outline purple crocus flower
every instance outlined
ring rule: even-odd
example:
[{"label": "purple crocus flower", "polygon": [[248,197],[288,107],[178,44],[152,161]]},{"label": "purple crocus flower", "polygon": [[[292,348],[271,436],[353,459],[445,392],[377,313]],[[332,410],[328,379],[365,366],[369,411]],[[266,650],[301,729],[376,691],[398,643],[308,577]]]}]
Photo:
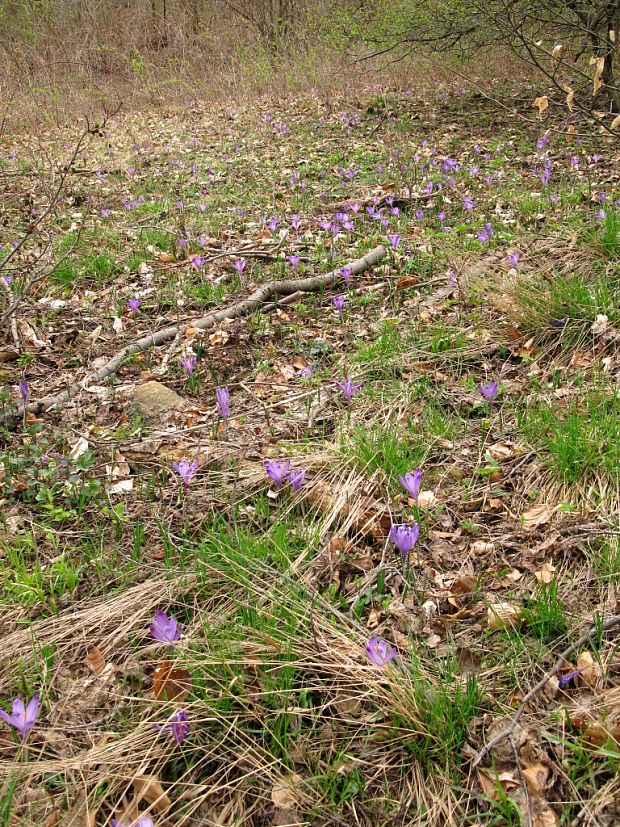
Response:
[{"label": "purple crocus flower", "polygon": [[7,285],[10,285],[14,280],[15,279],[11,276],[3,276],[2,278],[3,282]]},{"label": "purple crocus flower", "polygon": [[228,387],[218,387],[216,390],[216,401],[221,415],[224,420],[228,419],[230,415],[230,397]]},{"label": "purple crocus flower", "polygon": [[342,277],[346,284],[348,284],[352,274],[352,268],[347,266],[341,268],[340,273]]},{"label": "purple crocus flower", "polygon": [[478,240],[484,245],[488,244],[489,241],[493,234],[493,229],[491,223],[485,223],[482,231],[477,234]]},{"label": "purple crocus flower", "polygon": [[297,493],[301,490],[306,478],[306,469],[300,469],[298,470],[291,470],[288,477],[288,480],[294,491]]},{"label": "purple crocus flower", "polygon": [[182,481],[184,488],[187,489],[193,476],[196,472],[198,470],[199,464],[198,460],[195,460],[190,463],[188,459],[184,458],[178,463],[174,462],[173,465],[173,470],[178,473]]},{"label": "purple crocus flower", "polygon": [[198,255],[192,256],[191,262],[196,271],[199,272],[201,271],[204,265],[205,261],[204,257]]},{"label": "purple crocus flower", "polygon": [[412,526],[405,524],[395,524],[391,526],[390,533],[390,537],[396,547],[400,552],[404,563],[410,552],[418,541],[419,535],[419,527],[416,521]]},{"label": "purple crocus flower", "polygon": [[370,660],[378,667],[383,667],[389,663],[396,655],[396,651],[395,647],[391,646],[385,641],[373,635],[365,645],[365,651]]},{"label": "purple crocus flower", "polygon": [[290,460],[283,461],[277,460],[265,460],[263,464],[267,474],[279,488],[282,486],[290,471],[291,465]]},{"label": "purple crocus flower", "polygon": [[21,698],[13,699],[11,715],[0,708],[0,718],[6,723],[17,730],[20,734],[22,741],[26,741],[30,732],[37,718],[40,702],[40,695],[36,693],[26,706]]},{"label": "purple crocus flower", "polygon": [[354,384],[351,378],[347,377],[344,382],[335,381],[335,384],[340,390],[343,394],[349,403],[351,401],[352,397],[363,385],[363,383]]},{"label": "purple crocus flower", "polygon": [[268,221],[267,225],[269,229],[272,233],[275,232],[279,224],[279,218],[275,216],[272,216]]},{"label": "purple crocus flower", "polygon": [[128,824],[124,823],[117,819],[113,818],[111,822],[112,827],[154,827],[154,823],[149,816],[142,816]]},{"label": "purple crocus flower", "polygon": [[342,313],[345,303],[345,297],[342,295],[333,297],[333,303],[335,307],[338,312]]},{"label": "purple crocus flower", "polygon": [[387,236],[388,240],[393,248],[397,248],[399,245],[401,240],[401,236],[398,234],[388,234]]},{"label": "purple crocus flower", "polygon": [[171,717],[168,723],[164,725],[154,725],[157,730],[161,732],[169,732],[174,739],[177,745],[181,745],[181,744],[189,732],[191,726],[187,723],[188,715],[187,711],[180,711]]},{"label": "purple crocus flower", "polygon": [[572,671],[563,676],[559,678],[558,683],[560,689],[567,689],[574,680],[581,675],[585,668],[581,668]]},{"label": "purple crocus flower", "polygon": [[486,384],[478,386],[481,393],[487,401],[491,404],[496,396],[498,388],[498,384],[496,380],[492,380],[492,381]]},{"label": "purple crocus flower", "polygon": [[149,626],[149,630],[154,639],[160,642],[171,644],[177,641],[181,638],[181,631],[176,620],[172,615],[168,616],[164,610],[158,610],[155,615],[154,621]]},{"label": "purple crocus flower", "polygon": [[424,212],[421,208],[415,212],[415,216],[418,221],[422,221],[424,218]]},{"label": "purple crocus flower", "polygon": [[430,195],[433,191],[433,183],[432,181],[428,181],[425,187],[425,192]]},{"label": "purple crocus flower", "polygon": [[294,230],[296,231],[299,229],[301,222],[300,216],[298,214],[294,214],[290,216],[290,222]]},{"label": "purple crocus flower", "polygon": [[100,211],[101,216],[105,218],[107,218],[111,215],[112,211],[112,210],[108,208],[105,208]]},{"label": "purple crocus flower", "polygon": [[422,477],[422,470],[419,468],[412,473],[408,472],[403,476],[399,476],[398,478],[401,484],[409,494],[413,500],[417,501],[421,487]]},{"label": "purple crocus flower", "polygon": [[128,299],[127,304],[129,310],[132,315],[135,315],[138,311],[141,303],[140,299],[136,298]]},{"label": "purple crocus flower", "polygon": [[506,259],[511,266],[512,267],[517,267],[523,254],[519,251],[514,251],[506,256]]},{"label": "purple crocus flower", "polygon": [[467,212],[471,213],[474,207],[474,203],[473,199],[469,196],[465,196],[463,199],[463,207]]},{"label": "purple crocus flower", "polygon": [[19,391],[24,405],[26,404],[29,394],[29,388],[27,383],[23,378],[19,384]]},{"label": "purple crocus flower", "polygon": [[299,255],[294,254],[289,256],[288,255],[288,260],[292,267],[295,268],[299,265],[300,260],[301,260]]},{"label": "purple crocus flower", "polygon": [[237,260],[233,263],[234,270],[235,268],[240,275],[241,275],[246,267],[247,263],[245,260],[241,259]]},{"label": "purple crocus flower", "polygon": [[182,359],[181,364],[184,369],[188,375],[192,375],[196,366],[197,360],[196,355],[192,355]]}]

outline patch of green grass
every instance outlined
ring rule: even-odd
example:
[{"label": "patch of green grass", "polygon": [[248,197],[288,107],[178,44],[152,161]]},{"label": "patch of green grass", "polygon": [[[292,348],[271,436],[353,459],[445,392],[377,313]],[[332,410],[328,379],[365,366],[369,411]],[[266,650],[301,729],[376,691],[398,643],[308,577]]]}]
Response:
[{"label": "patch of green grass", "polygon": [[559,594],[559,588],[557,578],[546,584],[542,583],[537,588],[524,607],[522,616],[527,628],[528,634],[551,644],[564,637],[568,633],[568,628],[564,606]]},{"label": "patch of green grass", "polygon": [[595,550],[590,551],[590,555],[596,576],[605,583],[612,585],[617,585],[620,581],[620,538],[609,537],[603,539]]},{"label": "patch of green grass", "polygon": [[555,330],[558,336],[561,330],[564,335],[580,341],[589,331],[598,314],[607,315],[611,324],[620,324],[620,278],[607,268],[594,262],[588,273],[558,274],[550,279],[527,276],[518,280],[514,290],[514,295],[519,306],[519,321],[524,330],[535,332]]},{"label": "patch of green grass", "polygon": [[343,447],[343,451],[351,454],[362,471],[368,475],[378,470],[382,470],[388,478],[395,478],[421,466],[428,453],[428,444],[422,440],[415,442],[403,434],[402,429],[395,426],[389,426],[385,427],[377,425],[370,429],[360,426],[354,428],[351,435],[351,441]]},{"label": "patch of green grass", "polygon": [[519,416],[519,425],[532,444],[544,453],[549,468],[558,480],[575,484],[590,480],[598,474],[613,482],[617,482],[620,472],[620,397],[615,391],[608,395],[601,392],[591,392],[561,408],[557,404],[539,403],[532,406]]},{"label": "patch of green grass", "polygon": [[437,677],[431,681],[422,668],[420,656],[414,655],[411,660],[413,703],[418,718],[415,727],[419,734],[407,741],[407,750],[426,767],[451,765],[458,754],[467,736],[468,723],[478,713],[482,698],[482,693],[475,676],[462,677],[457,674],[456,663],[453,659],[449,659],[443,664]]},{"label": "patch of green grass", "polygon": [[620,212],[612,207],[605,208],[605,217],[600,225],[594,231],[590,237],[590,242],[604,257],[610,261],[620,258]]}]

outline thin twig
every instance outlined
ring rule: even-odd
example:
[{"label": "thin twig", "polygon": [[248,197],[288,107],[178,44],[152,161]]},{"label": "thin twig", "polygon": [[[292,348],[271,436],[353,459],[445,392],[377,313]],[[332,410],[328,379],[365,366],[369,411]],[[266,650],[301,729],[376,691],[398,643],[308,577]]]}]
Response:
[{"label": "thin twig", "polygon": [[501,732],[484,745],[473,760],[473,767],[476,767],[493,748],[504,739],[512,737],[518,723],[529,703],[546,685],[552,677],[560,671],[568,659],[577,649],[590,640],[597,631],[606,632],[610,630],[615,626],[620,624],[620,614],[611,617],[600,626],[595,625],[585,633],[581,637],[562,652],[551,669],[547,672],[534,688],[526,694],[516,712],[512,717],[509,725]]}]

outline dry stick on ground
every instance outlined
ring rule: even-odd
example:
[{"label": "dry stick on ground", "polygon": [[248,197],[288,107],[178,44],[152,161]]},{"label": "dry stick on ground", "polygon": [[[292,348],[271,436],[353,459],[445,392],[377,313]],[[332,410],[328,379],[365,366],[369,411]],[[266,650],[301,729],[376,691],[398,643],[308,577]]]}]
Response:
[{"label": "dry stick on ground", "polygon": [[595,625],[561,653],[553,666],[544,676],[535,687],[526,694],[516,712],[512,717],[509,725],[501,732],[484,745],[473,760],[473,767],[476,767],[493,748],[504,739],[512,737],[515,729],[528,704],[546,685],[553,676],[558,673],[565,664],[567,660],[576,650],[589,641],[599,630],[603,633],[620,624],[620,614],[609,618],[601,626]]},{"label": "dry stick on ground", "polygon": [[[314,291],[331,285],[341,277],[340,267],[325,274],[303,279],[276,281],[259,288],[245,299],[231,306],[198,319],[167,327],[133,342],[122,349],[111,359],[98,369],[58,394],[47,396],[29,405],[28,410],[36,414],[45,411],[54,406],[65,403],[81,390],[86,383],[100,382],[108,376],[116,372],[126,358],[173,339],[188,328],[207,329],[225,320],[244,316],[257,309],[263,309],[267,301],[277,296],[285,296],[299,291],[306,292]],[[347,264],[353,275],[360,274],[376,264],[387,255],[385,247],[378,246],[359,259]]]}]

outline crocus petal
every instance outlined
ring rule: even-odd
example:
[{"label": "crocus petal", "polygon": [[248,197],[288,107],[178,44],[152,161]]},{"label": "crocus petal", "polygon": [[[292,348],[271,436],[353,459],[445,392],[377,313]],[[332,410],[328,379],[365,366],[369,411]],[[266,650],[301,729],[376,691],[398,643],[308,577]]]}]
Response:
[{"label": "crocus petal", "polygon": [[25,717],[26,723],[32,725],[36,719],[40,703],[40,694],[35,694],[28,704],[25,711]]},{"label": "crocus petal", "polygon": [[0,717],[6,724],[10,726],[14,726],[14,720],[12,716],[4,710],[0,709]]}]

